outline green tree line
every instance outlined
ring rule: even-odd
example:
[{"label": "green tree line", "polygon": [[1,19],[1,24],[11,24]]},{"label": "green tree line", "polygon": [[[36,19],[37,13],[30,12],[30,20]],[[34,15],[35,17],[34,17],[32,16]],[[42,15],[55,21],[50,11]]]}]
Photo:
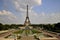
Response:
[{"label": "green tree line", "polygon": [[56,32],[60,33],[60,23],[56,23],[54,24],[33,24],[31,25],[35,28],[39,27],[44,29],[45,30],[49,31]]},{"label": "green tree line", "polygon": [[[29,25],[32,26],[34,28],[38,28],[39,27],[44,29],[45,30],[56,32],[59,32],[60,34],[60,23],[56,23],[54,24],[33,24]],[[10,24],[4,24],[0,23],[0,30],[4,30],[13,29],[13,28],[16,29],[25,25],[21,24],[14,24],[8,25]]]}]

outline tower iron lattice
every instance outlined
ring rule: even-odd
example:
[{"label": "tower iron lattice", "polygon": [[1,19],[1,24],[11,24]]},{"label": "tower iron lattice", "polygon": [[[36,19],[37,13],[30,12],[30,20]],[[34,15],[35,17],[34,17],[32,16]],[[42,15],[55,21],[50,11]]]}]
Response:
[{"label": "tower iron lattice", "polygon": [[28,13],[28,4],[27,7],[27,12],[25,21],[24,25],[27,26],[31,24],[30,21]]}]

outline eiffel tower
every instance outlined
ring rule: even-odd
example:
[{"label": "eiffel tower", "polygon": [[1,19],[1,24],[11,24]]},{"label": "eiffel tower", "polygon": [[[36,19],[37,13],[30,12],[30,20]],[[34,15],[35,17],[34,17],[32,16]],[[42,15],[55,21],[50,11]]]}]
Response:
[{"label": "eiffel tower", "polygon": [[25,21],[24,25],[27,26],[29,26],[31,24],[29,19],[28,10],[28,4],[27,6],[27,12]]}]

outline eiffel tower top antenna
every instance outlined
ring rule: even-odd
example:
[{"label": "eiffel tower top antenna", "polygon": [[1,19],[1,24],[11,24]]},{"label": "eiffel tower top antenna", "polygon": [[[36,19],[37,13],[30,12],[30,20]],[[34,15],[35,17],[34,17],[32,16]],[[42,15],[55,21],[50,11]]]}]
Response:
[{"label": "eiffel tower top antenna", "polygon": [[28,16],[28,4],[27,6],[27,18]]}]

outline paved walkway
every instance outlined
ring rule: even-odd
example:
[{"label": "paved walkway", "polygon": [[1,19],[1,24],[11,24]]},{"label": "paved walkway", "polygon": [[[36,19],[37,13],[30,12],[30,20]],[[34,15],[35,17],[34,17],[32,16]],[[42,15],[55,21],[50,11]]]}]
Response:
[{"label": "paved walkway", "polygon": [[18,40],[37,40],[32,36],[25,36],[20,39]]},{"label": "paved walkway", "polygon": [[4,38],[0,37],[0,40],[15,40],[13,39]]}]

